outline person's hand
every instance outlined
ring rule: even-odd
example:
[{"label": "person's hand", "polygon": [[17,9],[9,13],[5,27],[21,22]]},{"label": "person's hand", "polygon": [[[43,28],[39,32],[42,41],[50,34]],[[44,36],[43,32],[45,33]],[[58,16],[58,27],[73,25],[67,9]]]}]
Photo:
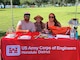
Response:
[{"label": "person's hand", "polygon": [[25,30],[25,33],[29,32],[29,30]]},{"label": "person's hand", "polygon": [[50,32],[49,31],[48,29],[44,29],[44,31],[46,34]]},{"label": "person's hand", "polygon": [[22,33],[25,34],[29,32],[29,30],[23,30]]}]

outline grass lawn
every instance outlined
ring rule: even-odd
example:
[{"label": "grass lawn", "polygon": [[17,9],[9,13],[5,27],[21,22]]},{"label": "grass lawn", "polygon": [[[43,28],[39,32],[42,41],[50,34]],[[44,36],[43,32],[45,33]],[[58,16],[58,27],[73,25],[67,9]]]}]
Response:
[{"label": "grass lawn", "polygon": [[[13,20],[15,28],[18,21],[23,19],[23,16],[25,12],[30,12],[31,14],[30,20],[33,22],[35,22],[34,18],[33,20],[34,16],[39,15],[43,16],[44,20],[43,21],[44,23],[48,21],[48,17],[49,13],[53,12],[55,15],[58,21],[60,21],[61,25],[64,26],[69,26],[68,21],[73,18],[75,17],[75,12],[76,8],[74,7],[44,7],[40,8],[14,8],[13,11],[13,18],[14,22]],[[1,38],[4,34],[5,36],[5,32],[8,31],[6,30],[12,26],[12,20],[11,15],[12,17],[11,13],[11,9],[0,9],[0,36]],[[77,11],[77,15],[76,15],[79,20],[80,16],[80,6],[76,7],[78,8]],[[78,28],[79,36],[80,34],[80,30],[79,32],[80,28],[79,26]]]}]

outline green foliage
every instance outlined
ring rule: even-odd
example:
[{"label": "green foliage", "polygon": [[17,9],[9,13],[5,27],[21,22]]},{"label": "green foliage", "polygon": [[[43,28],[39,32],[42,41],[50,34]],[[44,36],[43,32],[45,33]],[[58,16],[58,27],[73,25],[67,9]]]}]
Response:
[{"label": "green foliage", "polygon": [[24,4],[28,4],[26,5],[34,3],[36,1],[34,0],[20,0],[21,5]]},{"label": "green foliage", "polygon": [[[14,5],[18,4],[16,5],[22,4],[20,5],[24,4],[28,4],[37,3],[41,5],[41,4],[51,2],[51,4],[55,4],[57,2],[61,4],[64,3],[68,4],[66,3],[75,3],[77,0],[12,0]],[[10,4],[10,0],[0,0],[0,3],[9,4]],[[78,0],[79,2],[80,0]]]},{"label": "green foliage", "polygon": [[20,5],[20,0],[11,0],[13,1],[13,5]]},{"label": "green foliage", "polygon": [[20,0],[20,4],[23,5],[21,4],[25,4],[26,0]]}]

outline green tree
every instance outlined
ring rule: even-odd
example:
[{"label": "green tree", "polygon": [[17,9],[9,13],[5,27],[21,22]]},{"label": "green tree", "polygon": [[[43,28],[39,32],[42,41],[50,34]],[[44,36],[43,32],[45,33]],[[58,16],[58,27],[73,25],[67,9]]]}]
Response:
[{"label": "green tree", "polygon": [[40,7],[42,3],[42,0],[36,0],[37,6]]},{"label": "green tree", "polygon": [[36,2],[34,1],[36,0],[20,0],[20,4],[22,5],[23,4],[27,4],[28,5]]},{"label": "green tree", "polygon": [[0,0],[0,2],[1,4],[3,0]]},{"label": "green tree", "polygon": [[13,5],[20,5],[20,0],[11,0],[13,1]]},{"label": "green tree", "polygon": [[21,4],[25,4],[26,0],[20,0],[20,4],[23,5]]}]

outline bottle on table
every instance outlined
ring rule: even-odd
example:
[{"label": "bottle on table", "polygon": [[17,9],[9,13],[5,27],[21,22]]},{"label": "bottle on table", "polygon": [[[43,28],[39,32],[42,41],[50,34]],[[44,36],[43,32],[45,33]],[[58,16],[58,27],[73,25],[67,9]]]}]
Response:
[{"label": "bottle on table", "polygon": [[78,39],[78,35],[77,26],[75,29],[75,26],[72,30],[71,28],[70,34],[70,38]]},{"label": "bottle on table", "polygon": [[76,29],[75,38],[76,39],[78,39],[78,31]]},{"label": "bottle on table", "polygon": [[70,38],[74,38],[73,39],[75,38],[75,33],[74,29],[71,29],[70,34]]}]

